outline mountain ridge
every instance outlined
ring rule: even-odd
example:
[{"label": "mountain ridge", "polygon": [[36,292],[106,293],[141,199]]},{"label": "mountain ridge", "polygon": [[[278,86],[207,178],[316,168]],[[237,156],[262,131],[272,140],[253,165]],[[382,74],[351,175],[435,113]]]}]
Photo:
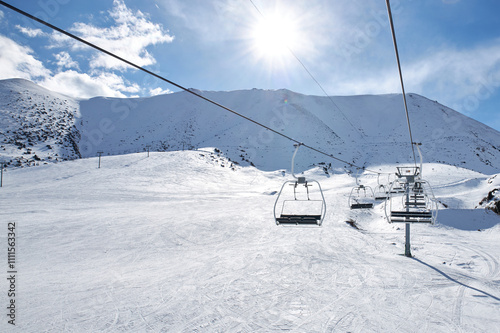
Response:
[{"label": "mountain ridge", "polygon": [[[89,99],[74,99],[46,89],[23,79],[0,80],[0,114],[2,126],[0,130],[0,155],[10,165],[18,166],[95,156],[98,151],[111,155],[144,151],[148,145],[151,151],[161,151],[217,147],[230,159],[244,165],[252,164],[263,170],[289,169],[293,147],[292,142],[186,92],[148,97],[123,99],[119,98],[97,97]],[[227,92],[202,91],[198,93],[294,139],[361,167],[392,163],[413,163],[410,143],[401,94],[323,97],[305,95],[285,89],[275,90],[250,89]],[[487,174],[497,173],[500,168],[500,132],[420,95],[409,93],[407,97],[414,141],[421,142],[425,162],[436,162],[468,168]],[[345,168],[346,164],[303,148],[297,157],[297,168],[302,170],[315,165],[331,165],[332,169]]]}]

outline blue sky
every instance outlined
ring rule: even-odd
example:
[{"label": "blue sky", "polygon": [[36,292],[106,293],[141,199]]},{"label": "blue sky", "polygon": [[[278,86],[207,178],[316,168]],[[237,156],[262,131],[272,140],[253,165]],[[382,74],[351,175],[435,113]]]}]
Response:
[{"label": "blue sky", "polygon": [[[300,63],[304,65],[329,95],[379,94],[400,92],[399,80],[384,0],[284,0],[280,1],[264,0],[86,0],[7,0],[7,2],[139,64],[183,86],[202,90],[277,89],[283,88],[309,95],[325,95]],[[406,91],[420,94],[453,108],[500,131],[500,2],[493,0],[391,0]],[[0,5],[0,79],[19,77],[29,79],[50,89],[78,97],[107,96],[147,96],[174,91],[178,89],[83,46],[23,17]]]}]

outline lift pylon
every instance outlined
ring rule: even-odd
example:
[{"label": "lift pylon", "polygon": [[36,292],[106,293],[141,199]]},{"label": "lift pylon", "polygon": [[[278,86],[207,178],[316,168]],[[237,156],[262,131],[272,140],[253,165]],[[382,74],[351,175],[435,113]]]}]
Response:
[{"label": "lift pylon", "polygon": [[404,193],[399,197],[391,196],[386,200],[385,207],[385,211],[386,217],[389,223],[405,223],[405,232],[406,236],[405,249],[405,255],[411,258],[410,245],[410,225],[414,223],[434,224],[437,220],[438,208],[437,201],[434,196],[432,188],[428,182],[422,178],[422,155],[418,144],[416,144],[420,158],[420,166],[408,167],[397,167],[397,171],[396,175],[398,178],[393,183],[389,191],[391,194],[393,186],[398,186],[404,189]]}]

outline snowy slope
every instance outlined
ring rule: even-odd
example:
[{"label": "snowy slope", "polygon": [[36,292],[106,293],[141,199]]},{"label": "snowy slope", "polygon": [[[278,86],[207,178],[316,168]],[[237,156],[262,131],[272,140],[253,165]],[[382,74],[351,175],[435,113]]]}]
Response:
[{"label": "snowy slope", "polygon": [[[95,156],[97,149],[112,154],[142,151],[146,145],[151,145],[153,150],[176,150],[208,146],[218,147],[234,160],[251,161],[261,169],[269,171],[289,167],[289,161],[293,148],[291,142],[261,128],[185,92],[134,100],[95,98],[81,103],[82,122],[79,127],[82,134],[81,149],[83,156]],[[298,140],[361,166],[389,163],[409,163],[412,158],[401,95],[334,97],[335,105],[326,97],[306,96],[285,90],[273,91],[252,90],[228,92],[202,92],[204,96],[254,119]],[[439,104],[420,96],[411,94],[409,100],[415,141],[421,142],[426,161],[455,165],[486,173],[494,173],[500,169],[500,133]],[[305,151],[299,155],[299,165],[304,169],[314,163],[333,163],[334,168],[345,166],[324,156]]]},{"label": "snowy slope", "polygon": [[[437,198],[449,207],[440,211],[438,226],[412,226],[412,259],[403,256],[404,234],[399,225],[389,225],[384,219],[382,202],[369,211],[350,211],[346,201],[355,179],[345,173],[327,176],[319,167],[305,172],[322,183],[328,206],[323,228],[285,228],[275,226],[272,215],[275,193],[290,175],[275,171],[267,172],[251,167],[239,167],[207,148],[203,151],[153,152],[149,157],[144,153],[103,157],[99,170],[97,158],[81,159],[31,168],[12,169],[5,174],[4,187],[0,189],[0,212],[3,221],[17,222],[17,325],[13,329],[4,318],[0,321],[1,332],[146,332],[474,332],[500,332],[500,217],[486,210],[474,208],[491,187],[500,187],[500,177],[436,163],[423,166],[426,177],[434,186]],[[378,181],[372,174],[362,174],[361,183],[373,185]],[[0,246],[5,249],[7,234],[6,230],[0,234]],[[381,172],[394,170],[395,165],[380,165]],[[8,304],[7,293],[1,292],[0,303]],[[350,219],[356,221],[359,231],[344,222]],[[2,279],[0,290],[6,291],[8,280]]]},{"label": "snowy slope", "polygon": [[[0,82],[1,103],[3,146],[6,150],[0,152],[8,160],[26,155],[28,159],[35,153],[44,160],[58,158],[92,157],[99,151],[112,155],[144,151],[149,144],[151,151],[168,151],[206,147],[217,147],[233,160],[246,165],[252,163],[262,170],[289,169],[289,162],[293,149],[291,142],[186,92],[136,99],[98,98],[77,101],[48,91],[24,80],[4,80]],[[269,91],[254,89],[245,91],[219,92],[199,92],[204,96],[275,129],[282,133],[360,166],[412,162],[412,157],[401,94],[369,96],[325,97],[303,95],[286,90]],[[433,101],[414,94],[408,94],[408,100],[414,140],[422,143],[425,161],[458,166],[493,175],[500,170],[500,133]],[[343,168],[344,164],[303,149],[297,159],[299,169],[306,169],[318,163],[332,164],[332,168]],[[30,156],[25,148],[18,149],[20,137],[42,130],[42,126],[51,127],[50,136],[33,139]],[[42,111],[47,111],[52,119],[46,118]],[[22,144],[29,146],[29,140],[23,140]]]},{"label": "snowy slope", "polygon": [[75,118],[79,116],[79,107],[78,102],[66,96],[55,93],[26,80],[20,79],[0,80],[0,153],[2,157],[2,161],[14,166],[34,165],[43,160],[52,161],[57,161],[77,158],[81,157],[78,150],[79,134],[75,127]]}]

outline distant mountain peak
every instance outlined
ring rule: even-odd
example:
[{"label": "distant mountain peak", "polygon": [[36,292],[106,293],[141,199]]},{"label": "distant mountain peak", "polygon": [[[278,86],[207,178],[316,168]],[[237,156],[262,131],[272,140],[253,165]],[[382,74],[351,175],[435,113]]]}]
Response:
[{"label": "distant mountain peak", "polygon": [[[143,151],[149,145],[151,151],[181,150],[208,147],[218,147],[230,158],[243,164],[252,164],[264,170],[289,169],[294,143],[190,94],[183,92],[144,98],[127,99],[98,97],[78,100],[53,92],[24,79],[0,80],[0,144],[0,158],[14,165],[32,165],[67,159],[95,156],[98,150],[109,154],[119,154]],[[225,92],[203,91],[192,89],[196,93],[232,109],[283,134],[344,160],[362,166],[413,162],[401,94],[349,96],[308,96],[285,89],[275,90],[254,89]],[[500,167],[500,133],[445,106],[414,93],[410,93],[408,103],[414,141],[421,142],[425,162],[443,163],[467,168],[488,174],[497,173]],[[297,156],[297,168],[303,170],[315,165],[331,165],[333,169],[346,167],[342,163],[303,148]]]}]

